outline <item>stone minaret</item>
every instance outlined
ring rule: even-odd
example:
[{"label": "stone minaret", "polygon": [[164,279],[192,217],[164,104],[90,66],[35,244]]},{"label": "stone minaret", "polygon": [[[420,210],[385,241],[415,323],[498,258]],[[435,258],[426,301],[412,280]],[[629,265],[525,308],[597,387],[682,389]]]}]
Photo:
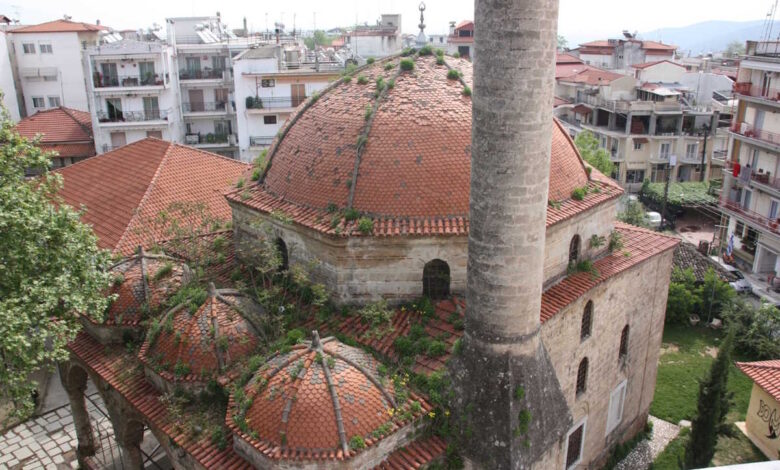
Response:
[{"label": "stone minaret", "polygon": [[463,452],[468,462],[480,468],[531,468],[549,450],[558,445],[571,423],[571,417],[553,368],[539,335],[552,126],[554,73],[557,38],[558,0],[476,0],[470,218],[467,285],[466,329],[462,353],[452,362],[452,367],[460,429],[463,433]]}]

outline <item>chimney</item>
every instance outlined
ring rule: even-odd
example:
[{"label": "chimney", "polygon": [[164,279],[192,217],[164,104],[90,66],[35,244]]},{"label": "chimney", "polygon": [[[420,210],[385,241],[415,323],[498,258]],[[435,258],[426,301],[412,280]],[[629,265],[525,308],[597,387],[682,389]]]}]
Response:
[{"label": "chimney", "polygon": [[572,421],[565,397],[540,336],[540,318],[545,246],[547,202],[553,118],[552,114],[555,58],[557,43],[558,0],[477,0],[475,8],[475,36],[470,209],[465,327],[462,352],[451,361],[456,413],[467,423],[473,437],[463,436],[461,444],[467,464],[477,468],[518,469],[531,468],[550,448],[556,448]]},{"label": "chimney", "polygon": [[455,28],[456,22],[454,21],[450,21],[449,24],[449,35],[452,36],[453,36],[455,32]]}]

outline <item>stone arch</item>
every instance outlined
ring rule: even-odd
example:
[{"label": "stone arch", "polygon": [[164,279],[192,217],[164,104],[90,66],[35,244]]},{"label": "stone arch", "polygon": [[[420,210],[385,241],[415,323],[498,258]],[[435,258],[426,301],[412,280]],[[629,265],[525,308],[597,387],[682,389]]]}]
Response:
[{"label": "stone arch", "polygon": [[628,352],[629,331],[629,325],[625,325],[621,333],[620,343],[619,350],[619,359],[623,359],[627,356]]},{"label": "stone arch", "polygon": [[579,259],[581,248],[581,240],[579,235],[575,234],[572,238],[570,242],[569,253],[569,264],[576,264]]},{"label": "stone arch", "polygon": [[449,265],[444,261],[440,259],[434,259],[425,264],[423,271],[423,295],[433,299],[437,299],[446,298],[450,293],[450,288],[451,278]]},{"label": "stone arch", "polygon": [[289,268],[289,254],[287,246],[285,242],[281,237],[277,237],[275,241],[275,246],[280,255],[281,259],[281,263],[278,271],[287,271]]},{"label": "stone arch", "polygon": [[580,337],[582,342],[589,337],[590,337],[592,328],[593,302],[592,300],[588,300],[584,309],[581,324],[581,332]]},{"label": "stone arch", "polygon": [[588,357],[582,359],[579,365],[577,374],[576,389],[576,395],[578,396],[584,393],[587,389],[588,362]]}]

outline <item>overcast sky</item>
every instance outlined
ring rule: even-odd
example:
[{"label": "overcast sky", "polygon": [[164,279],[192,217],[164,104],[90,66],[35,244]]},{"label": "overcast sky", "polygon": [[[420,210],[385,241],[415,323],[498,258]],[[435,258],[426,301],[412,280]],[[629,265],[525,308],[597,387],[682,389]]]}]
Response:
[{"label": "overcast sky", "polygon": [[[274,21],[283,21],[290,30],[294,21],[297,28],[312,29],[315,21],[318,29],[365,22],[374,23],[380,13],[401,13],[403,32],[413,33],[417,31],[419,0],[311,0],[257,1],[235,0],[206,1],[202,0],[128,0],[109,1],[79,0],[0,0],[0,13],[16,18],[27,24],[43,22],[68,14],[78,21],[93,22],[99,18],[103,24],[119,29],[133,29],[150,26],[154,22],[164,24],[165,17],[214,15],[219,10],[224,20],[233,28],[241,27],[242,18],[246,17],[251,30],[265,30],[267,23],[272,29]],[[560,0],[559,33],[565,36],[571,45],[585,40],[618,36],[623,29],[642,32],[667,27],[683,26],[703,21],[714,20],[744,21],[764,19],[774,0],[655,0],[651,2],[632,0]],[[473,18],[474,0],[426,0],[426,33],[446,33],[449,22]]]}]

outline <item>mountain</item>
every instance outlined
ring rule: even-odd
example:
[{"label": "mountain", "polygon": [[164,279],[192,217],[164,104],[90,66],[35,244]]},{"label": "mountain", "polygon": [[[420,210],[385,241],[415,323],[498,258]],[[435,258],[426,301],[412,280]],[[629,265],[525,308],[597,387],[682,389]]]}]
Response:
[{"label": "mountain", "polygon": [[[764,30],[764,20],[743,22],[719,21],[710,21],[698,23],[683,27],[671,28],[664,28],[638,34],[639,38],[650,40],[661,40],[665,43],[672,44],[679,46],[679,51],[687,54],[696,55],[700,53],[723,51],[729,43],[736,40],[743,43],[747,40],[758,40],[762,38]],[[772,30],[772,37],[777,38],[780,33],[780,21],[776,21]]]}]

